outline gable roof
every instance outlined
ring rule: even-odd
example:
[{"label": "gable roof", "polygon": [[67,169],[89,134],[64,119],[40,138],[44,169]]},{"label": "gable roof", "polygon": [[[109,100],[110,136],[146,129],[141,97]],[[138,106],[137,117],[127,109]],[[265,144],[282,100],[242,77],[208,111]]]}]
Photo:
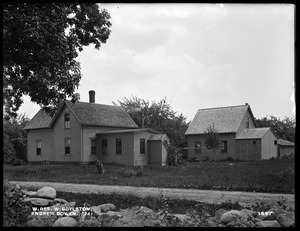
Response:
[{"label": "gable roof", "polygon": [[53,126],[56,120],[64,107],[65,106],[69,107],[80,124],[86,126],[99,126],[110,127],[133,128],[138,128],[138,127],[126,111],[120,106],[115,106],[100,104],[80,102],[74,103],[74,104],[69,101],[64,101],[59,107],[57,112],[53,118],[52,118],[46,113],[41,109],[27,124],[24,129],[28,130],[32,129],[49,128]]},{"label": "gable roof", "polygon": [[249,139],[262,138],[270,129],[270,127],[266,127],[264,128],[259,128],[245,129],[240,133],[236,139]]},{"label": "gable roof", "polygon": [[296,145],[292,142],[287,140],[282,139],[278,139],[278,142],[277,143],[282,146],[294,146]]},{"label": "gable roof", "polygon": [[214,108],[203,109],[199,109],[196,114],[194,118],[190,124],[185,134],[186,135],[199,134],[203,134],[205,129],[209,127],[209,125],[213,125],[220,133],[236,133],[241,123],[244,116],[248,109],[254,121],[254,118],[252,112],[249,105],[241,105],[239,106],[234,106]]}]

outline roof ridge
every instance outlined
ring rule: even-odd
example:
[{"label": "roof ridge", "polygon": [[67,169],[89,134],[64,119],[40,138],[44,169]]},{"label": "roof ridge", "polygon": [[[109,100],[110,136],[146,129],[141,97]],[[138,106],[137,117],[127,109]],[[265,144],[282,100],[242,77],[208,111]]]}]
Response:
[{"label": "roof ridge", "polygon": [[[114,105],[102,104],[98,103],[94,103],[79,101],[75,102],[76,103],[81,103],[93,105],[98,105],[107,106],[116,107],[120,107],[122,106]],[[66,100],[67,102],[72,103],[71,100]]]},{"label": "roof ridge", "polygon": [[198,111],[201,110],[206,110],[215,109],[230,108],[237,107],[250,106],[249,104],[247,105],[243,104],[245,105],[241,105],[227,106],[220,107],[208,108],[198,109]]}]

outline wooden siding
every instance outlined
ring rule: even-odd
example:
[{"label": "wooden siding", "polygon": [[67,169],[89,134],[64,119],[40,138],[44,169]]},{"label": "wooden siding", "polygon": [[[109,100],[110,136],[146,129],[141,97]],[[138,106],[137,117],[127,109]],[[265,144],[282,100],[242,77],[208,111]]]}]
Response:
[{"label": "wooden siding", "polygon": [[[96,139],[96,133],[98,133],[116,130],[120,130],[120,128],[104,127],[97,127],[87,126],[83,126],[82,129],[82,140],[83,148],[82,146],[83,158],[83,162],[92,162],[96,160],[97,159],[97,155],[91,154],[91,139],[94,138]],[[96,152],[98,153],[98,149]]]},{"label": "wooden siding", "polygon": [[[54,148],[54,156],[53,160],[55,161],[68,162],[82,162],[81,153],[81,126],[78,121],[68,107],[64,106],[64,107],[59,115],[53,128]],[[65,143],[64,143],[66,138],[71,138],[71,148],[70,146],[71,154],[69,155],[65,155]],[[65,129],[64,126],[64,114],[69,112],[70,116],[70,129]]]},{"label": "wooden siding", "polygon": [[270,129],[262,138],[262,159],[269,159],[273,157],[277,158],[277,145],[274,145],[274,141],[277,140],[277,139],[271,131]]},{"label": "wooden siding", "polygon": [[251,115],[249,111],[249,109],[248,109],[245,114],[239,127],[237,131],[236,136],[237,136],[246,128],[247,116],[249,119],[249,128],[256,128],[255,124]]},{"label": "wooden siding", "polygon": [[[134,165],[133,144],[133,133],[121,133],[119,134],[112,134],[98,135],[97,138],[97,155],[98,159],[103,161],[103,163],[109,163],[125,165]],[[116,151],[116,139],[118,139],[121,138],[122,140],[122,154],[117,156]],[[102,139],[107,139],[107,154],[105,155],[102,154]]]},{"label": "wooden siding", "polygon": [[[204,143],[204,136],[202,135],[189,135],[187,136],[188,146],[188,159],[194,158],[201,159],[208,157],[210,161],[215,159],[218,160],[225,159],[229,157],[231,157],[235,159],[237,158],[236,153],[235,143],[236,143],[235,137],[235,133],[222,133],[224,134],[219,134],[219,137],[220,141],[227,141],[227,152],[222,154],[220,146],[219,148],[216,152],[215,155],[212,150],[207,149]],[[195,153],[195,141],[201,141],[201,153]]]},{"label": "wooden siding", "polygon": [[293,156],[295,152],[295,148],[292,146],[283,146],[279,145],[278,149],[279,148],[278,152],[279,150],[278,156],[280,157],[285,156],[289,156],[287,155],[293,154]]},{"label": "wooden siding", "polygon": [[[237,159],[244,160],[261,160],[261,154],[262,146],[261,139],[239,139],[241,140],[236,140],[236,147]],[[253,143],[254,141],[255,143],[255,144]]]},{"label": "wooden siding", "polygon": [[[53,134],[53,130],[51,129],[41,129],[37,130],[29,130],[27,133],[27,157],[29,162],[40,161],[46,160],[49,161],[53,161],[54,159],[54,155]],[[41,151],[41,155],[36,155],[36,141],[39,140],[42,142]]]}]

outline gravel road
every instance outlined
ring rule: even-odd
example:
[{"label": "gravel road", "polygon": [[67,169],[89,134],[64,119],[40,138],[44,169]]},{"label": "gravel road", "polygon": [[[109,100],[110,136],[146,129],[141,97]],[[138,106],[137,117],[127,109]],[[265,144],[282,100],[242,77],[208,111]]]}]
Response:
[{"label": "gravel road", "polygon": [[132,194],[138,196],[161,196],[161,195],[172,198],[184,199],[202,202],[207,203],[220,203],[225,202],[229,200],[234,203],[238,201],[241,205],[248,206],[253,204],[258,200],[266,202],[273,206],[277,206],[278,205],[277,201],[281,201],[283,198],[286,199],[285,204],[290,207],[295,208],[295,194],[277,194],[267,193],[228,191],[206,190],[186,189],[164,188],[140,187],[119,186],[103,185],[79,184],[67,183],[45,182],[35,182],[13,181],[9,181],[12,183],[27,187],[36,187],[40,188],[46,186],[52,187],[58,191],[70,192],[77,193],[101,193],[108,194],[112,193],[123,194]]}]

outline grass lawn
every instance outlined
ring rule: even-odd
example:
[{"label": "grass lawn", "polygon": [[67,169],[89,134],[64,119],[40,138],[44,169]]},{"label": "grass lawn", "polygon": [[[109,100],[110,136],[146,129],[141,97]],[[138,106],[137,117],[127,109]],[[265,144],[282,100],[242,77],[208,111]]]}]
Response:
[{"label": "grass lawn", "polygon": [[[54,164],[46,165],[28,165],[16,166],[4,165],[4,179],[8,180],[25,181],[42,181],[93,184],[154,187],[179,188],[209,189],[237,191],[249,191],[279,193],[294,193],[295,185],[294,160],[284,159],[276,159],[274,160],[243,162],[214,162],[188,162],[184,165],[159,167],[149,166],[144,166],[144,176],[128,176],[130,172],[137,170],[137,167],[132,167],[116,165],[104,165],[105,171],[105,175],[99,175],[95,165],[85,165],[85,171],[83,165]],[[36,174],[31,170],[36,170]]]}]

